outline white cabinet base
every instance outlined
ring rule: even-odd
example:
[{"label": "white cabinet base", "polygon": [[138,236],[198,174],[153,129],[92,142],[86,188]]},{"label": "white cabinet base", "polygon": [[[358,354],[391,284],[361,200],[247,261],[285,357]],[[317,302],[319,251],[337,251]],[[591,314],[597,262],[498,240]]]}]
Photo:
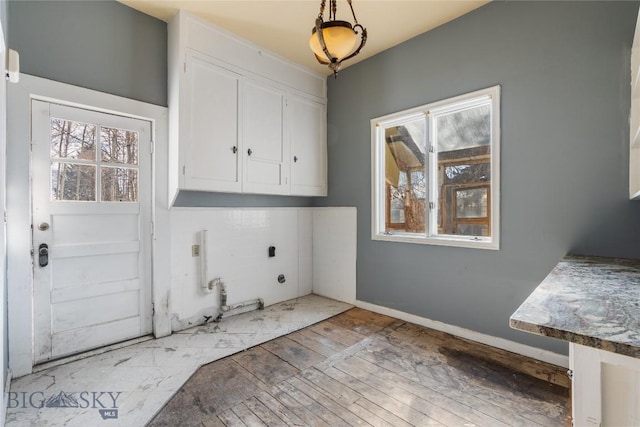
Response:
[{"label": "white cabinet base", "polygon": [[582,427],[599,426],[640,426],[640,359],[626,356],[573,343],[570,343],[570,367],[573,373],[572,396],[572,404],[573,425]]}]

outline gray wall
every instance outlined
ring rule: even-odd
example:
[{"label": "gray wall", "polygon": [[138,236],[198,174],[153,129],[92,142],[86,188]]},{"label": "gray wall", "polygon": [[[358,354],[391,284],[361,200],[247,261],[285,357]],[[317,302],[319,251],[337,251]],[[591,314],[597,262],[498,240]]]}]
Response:
[{"label": "gray wall", "polygon": [[[564,343],[511,330],[508,326],[509,317],[566,253],[640,258],[640,202],[628,202],[628,122],[630,103],[630,50],[638,8],[638,2],[495,2],[340,72],[338,78],[328,80],[329,198],[318,203],[329,206],[357,206],[358,214],[357,299],[561,353],[568,351]],[[372,241],[370,235],[371,220],[370,119],[382,115],[497,84],[502,85],[501,251],[496,251]]]},{"label": "gray wall", "polygon": [[114,1],[47,1],[13,0],[9,2],[10,27],[9,38],[12,48],[20,53],[21,72],[32,75],[163,106],[167,106],[167,31],[165,23]]}]

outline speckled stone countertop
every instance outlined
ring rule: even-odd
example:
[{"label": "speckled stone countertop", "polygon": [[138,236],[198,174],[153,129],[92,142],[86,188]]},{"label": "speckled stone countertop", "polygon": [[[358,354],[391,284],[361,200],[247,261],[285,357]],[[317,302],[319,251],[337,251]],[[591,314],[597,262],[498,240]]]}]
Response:
[{"label": "speckled stone countertop", "polygon": [[510,326],[515,329],[540,335],[547,336],[633,357],[640,358],[640,260],[578,256],[569,255],[559,263],[510,318]]}]

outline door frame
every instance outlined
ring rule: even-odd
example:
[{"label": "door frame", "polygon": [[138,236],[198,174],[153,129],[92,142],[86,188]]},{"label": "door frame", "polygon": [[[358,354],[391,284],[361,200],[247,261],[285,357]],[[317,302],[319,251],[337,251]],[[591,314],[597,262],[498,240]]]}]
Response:
[{"label": "door frame", "polygon": [[169,299],[170,291],[170,228],[167,194],[167,164],[168,112],[167,108],[28,75],[21,74],[19,83],[8,87],[7,192],[7,267],[9,358],[9,366],[15,378],[32,373],[34,361],[33,285],[31,215],[32,207],[30,164],[31,100],[35,99],[143,119],[151,122],[154,145],[151,162],[152,173],[152,219],[153,223],[151,256],[152,272],[151,282],[153,311],[152,321],[154,336],[159,337],[169,335],[171,331]]}]

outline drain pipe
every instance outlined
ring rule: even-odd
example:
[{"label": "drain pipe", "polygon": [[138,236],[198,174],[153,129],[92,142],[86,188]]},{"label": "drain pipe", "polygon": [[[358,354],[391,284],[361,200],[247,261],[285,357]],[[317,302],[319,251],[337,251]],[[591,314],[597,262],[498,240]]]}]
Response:
[{"label": "drain pipe", "polygon": [[220,291],[219,295],[220,299],[220,310],[218,316],[214,320],[215,322],[219,322],[222,320],[223,314],[242,308],[250,306],[255,305],[257,310],[264,310],[264,302],[262,298],[259,298],[254,300],[250,300],[230,305],[227,305],[227,292],[225,284],[218,278],[212,281],[216,282],[214,286],[219,286]]},{"label": "drain pipe", "polygon": [[215,281],[220,279],[214,279],[210,281],[207,281],[208,275],[208,256],[207,252],[208,230],[203,229],[200,234],[200,257],[201,279],[201,288],[203,292],[207,293],[211,293],[216,285]]}]

